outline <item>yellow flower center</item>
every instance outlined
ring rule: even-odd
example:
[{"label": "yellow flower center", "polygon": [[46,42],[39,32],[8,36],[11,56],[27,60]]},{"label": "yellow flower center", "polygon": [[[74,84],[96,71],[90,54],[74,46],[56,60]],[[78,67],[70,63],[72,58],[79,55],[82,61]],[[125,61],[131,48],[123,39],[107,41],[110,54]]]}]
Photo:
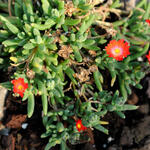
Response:
[{"label": "yellow flower center", "polygon": [[116,54],[119,54],[120,53],[120,49],[116,48],[115,51]]},{"label": "yellow flower center", "polygon": [[19,90],[22,90],[23,88],[22,84],[21,86],[20,84],[18,87]]},{"label": "yellow flower center", "polygon": [[81,127],[81,124],[77,124],[77,126],[80,130]]}]

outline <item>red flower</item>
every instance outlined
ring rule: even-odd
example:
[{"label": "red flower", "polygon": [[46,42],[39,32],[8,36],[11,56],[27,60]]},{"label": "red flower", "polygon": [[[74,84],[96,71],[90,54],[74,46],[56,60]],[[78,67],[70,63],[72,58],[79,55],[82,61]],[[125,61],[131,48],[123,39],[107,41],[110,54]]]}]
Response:
[{"label": "red flower", "polygon": [[82,120],[78,119],[80,120],[76,120],[76,127],[79,132],[82,130],[83,131],[87,129],[82,123]]},{"label": "red flower", "polygon": [[13,87],[13,91],[14,93],[18,93],[22,98],[23,96],[25,91],[28,87],[28,83],[25,83],[23,78],[19,78],[15,80],[12,80],[11,82],[14,86]]},{"label": "red flower", "polygon": [[150,19],[146,19],[145,21],[149,24],[150,27]]},{"label": "red flower", "polygon": [[147,55],[146,56],[149,62],[150,65],[150,51],[149,49],[149,54]]},{"label": "red flower", "polygon": [[111,57],[112,57],[118,61],[121,61],[126,57],[128,56],[126,55],[130,55],[129,48],[130,47],[126,41],[125,44],[123,39],[118,40],[120,41],[113,40],[112,39],[106,47],[105,46],[106,52],[110,58]]}]

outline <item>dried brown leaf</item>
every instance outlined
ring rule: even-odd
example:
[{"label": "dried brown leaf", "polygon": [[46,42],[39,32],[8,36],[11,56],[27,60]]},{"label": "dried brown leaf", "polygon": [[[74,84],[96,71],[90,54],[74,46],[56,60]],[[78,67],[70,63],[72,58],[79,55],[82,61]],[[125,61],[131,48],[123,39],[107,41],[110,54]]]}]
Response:
[{"label": "dried brown leaf", "polygon": [[92,50],[89,50],[89,54],[93,57],[96,57],[96,51]]},{"label": "dried brown leaf", "polygon": [[67,1],[65,5],[65,14],[69,16],[69,17],[73,16],[71,15],[79,9],[75,8],[72,1]]},{"label": "dried brown leaf", "polygon": [[35,76],[35,72],[33,70],[29,70],[27,67],[27,71],[26,74],[29,79],[33,79]]},{"label": "dried brown leaf", "polygon": [[70,45],[62,45],[61,48],[58,53],[59,56],[65,58],[63,59],[68,59],[70,55],[73,51]]},{"label": "dried brown leaf", "polygon": [[80,68],[80,73],[75,73],[74,76],[76,78],[78,78],[80,83],[88,81],[90,79],[89,75],[89,71],[81,67]]},{"label": "dried brown leaf", "polygon": [[21,128],[22,123],[25,122],[25,121],[27,117],[27,115],[25,115],[19,114],[21,115],[13,115],[11,119],[6,125],[6,127],[11,128]]},{"label": "dried brown leaf", "polygon": [[95,65],[91,65],[93,66],[90,66],[88,70],[89,72],[90,75],[93,71],[94,72],[98,70],[98,67]]}]

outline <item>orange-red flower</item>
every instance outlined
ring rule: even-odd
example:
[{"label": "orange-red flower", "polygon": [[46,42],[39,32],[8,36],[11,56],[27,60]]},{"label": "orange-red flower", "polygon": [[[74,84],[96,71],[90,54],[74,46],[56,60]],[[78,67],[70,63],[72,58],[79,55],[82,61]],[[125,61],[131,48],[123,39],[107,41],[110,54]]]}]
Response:
[{"label": "orange-red flower", "polygon": [[145,21],[149,24],[150,27],[150,19],[146,19]]},{"label": "orange-red flower", "polygon": [[111,57],[112,57],[118,61],[122,61],[123,59],[129,55],[130,55],[129,48],[130,47],[126,41],[125,44],[123,39],[118,40],[120,41],[113,40],[112,39],[106,47],[105,46],[106,52],[110,58]]},{"label": "orange-red flower", "polygon": [[14,93],[18,93],[22,98],[23,96],[25,91],[28,87],[28,83],[25,83],[23,78],[19,78],[15,80],[12,80],[11,82],[14,86],[13,87],[13,91]]},{"label": "orange-red flower", "polygon": [[148,55],[146,55],[146,56],[148,60],[150,65],[150,49]]},{"label": "orange-red flower", "polygon": [[76,127],[79,132],[82,130],[83,131],[87,129],[82,123],[82,120],[78,119],[80,120],[76,120]]}]

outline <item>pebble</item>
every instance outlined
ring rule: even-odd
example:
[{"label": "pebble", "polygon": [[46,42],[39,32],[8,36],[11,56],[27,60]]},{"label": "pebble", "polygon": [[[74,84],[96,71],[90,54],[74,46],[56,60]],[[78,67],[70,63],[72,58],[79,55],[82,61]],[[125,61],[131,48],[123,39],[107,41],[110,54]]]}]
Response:
[{"label": "pebble", "polygon": [[28,123],[23,123],[22,126],[23,129],[26,129],[28,125]]},{"label": "pebble", "polygon": [[109,143],[115,139],[111,137],[111,136],[109,137],[108,137],[107,141],[108,139],[108,143]]},{"label": "pebble", "polygon": [[0,87],[0,119],[1,121],[4,115],[4,107],[6,96],[8,92],[8,90],[6,88]]}]

